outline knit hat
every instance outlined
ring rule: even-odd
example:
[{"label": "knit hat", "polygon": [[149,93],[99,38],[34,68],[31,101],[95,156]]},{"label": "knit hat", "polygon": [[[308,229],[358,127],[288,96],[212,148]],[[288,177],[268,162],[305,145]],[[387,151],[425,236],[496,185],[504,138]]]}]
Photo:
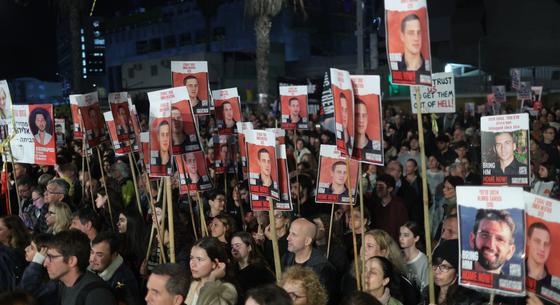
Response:
[{"label": "knit hat", "polygon": [[445,260],[448,262],[456,269],[458,268],[458,239],[452,240],[442,240],[433,252],[432,257],[432,264],[437,264],[441,263],[441,261]]}]

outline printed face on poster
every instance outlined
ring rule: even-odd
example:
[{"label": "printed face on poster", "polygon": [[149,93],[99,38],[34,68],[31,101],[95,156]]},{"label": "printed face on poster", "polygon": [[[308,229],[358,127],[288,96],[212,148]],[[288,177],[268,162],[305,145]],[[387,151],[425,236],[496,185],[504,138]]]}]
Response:
[{"label": "printed face on poster", "polygon": [[226,135],[213,136],[213,144],[215,153],[214,158],[214,166],[216,174],[222,174],[226,172],[231,173],[235,173],[235,168],[236,164],[234,158],[234,153],[233,140],[232,136]]},{"label": "printed face on poster", "polygon": [[526,207],[526,253],[527,291],[533,292],[544,298],[555,303],[560,303],[560,287],[556,281],[560,275],[560,261],[554,258],[559,257],[560,253],[560,223],[558,216],[560,213],[560,202],[549,197],[545,197],[533,194],[528,192],[524,192],[525,203]]},{"label": "printed face on poster", "polygon": [[247,162],[246,145],[244,132],[248,130],[252,130],[253,126],[252,122],[238,122],[237,124],[237,128],[239,132],[238,136],[239,150],[240,157],[242,166],[242,170],[244,179],[247,179]]},{"label": "printed face on poster", "polygon": [[248,164],[249,184],[249,193],[264,196],[270,196],[275,199],[279,198],[278,174],[277,167],[277,163],[275,143],[275,136],[273,133],[260,130],[250,130],[245,133],[246,139]]},{"label": "printed face on poster", "polygon": [[185,89],[178,87],[179,88],[166,89],[147,93],[150,103],[150,176],[155,177],[168,176],[172,176],[172,141],[171,137],[172,131],[171,108],[171,101],[176,100],[176,93],[180,92],[184,93]]},{"label": "printed face on poster", "polygon": [[[289,171],[288,173],[285,145],[277,145],[276,152],[278,169],[279,189],[279,199],[277,200],[273,199],[274,210],[285,211],[292,211],[293,209],[290,190]],[[269,211],[269,202],[267,196],[254,195],[250,195],[251,211]]]},{"label": "printed face on poster", "polygon": [[519,90],[520,86],[521,78],[521,73],[519,69],[511,69],[510,71],[511,81],[511,85],[512,89],[517,90]]},{"label": "printed face on poster", "polygon": [[110,137],[112,145],[114,149],[116,155],[122,155],[126,154],[130,152],[130,145],[124,145],[124,143],[119,139],[118,134],[117,127],[114,120],[113,113],[109,111],[110,112],[104,112],[105,123],[106,122]]},{"label": "printed face on poster", "polygon": [[188,100],[184,100],[172,103],[171,111],[172,127],[172,137],[173,153],[174,155],[181,154],[188,152],[200,151],[202,148],[200,144],[198,129]]},{"label": "printed face on poster", "polygon": [[211,99],[209,87],[208,72],[208,67],[207,62],[191,62],[171,61],[171,68],[174,87],[184,86],[188,91],[189,99],[194,115],[199,116],[210,114],[211,106]]},{"label": "printed face on poster", "polygon": [[483,179],[483,184],[488,185],[528,185],[529,181],[530,167],[529,140],[529,119],[528,114],[512,114],[510,115],[486,116],[481,118],[481,143]]},{"label": "printed face on poster", "polygon": [[335,132],[336,145],[343,155],[351,155],[354,141],[354,96],[349,73],[346,71],[330,68],[331,73],[332,89],[334,104]]},{"label": "printed face on poster", "polygon": [[137,111],[135,105],[133,105],[131,100],[129,97],[128,102],[129,108],[132,121],[132,124],[134,132],[134,138],[132,141],[132,147],[134,152],[138,152],[139,150],[139,142],[140,134],[142,131],[140,127],[140,123],[138,117]]},{"label": "printed face on poster", "polygon": [[351,80],[353,85],[355,102],[354,109],[355,126],[353,156],[357,160],[364,162],[383,165],[384,161],[383,155],[382,116],[380,92],[380,80],[379,76],[370,75],[364,76],[351,75]]},{"label": "printed face on poster", "polygon": [[54,136],[54,128],[53,107],[51,104],[36,104],[34,105],[13,105],[12,107],[14,116],[13,116],[16,128],[18,131],[10,141],[11,148],[13,156],[15,162],[42,165],[56,165],[56,142]]},{"label": "printed face on poster", "polygon": [[492,86],[492,92],[494,95],[496,99],[496,102],[501,103],[503,103],[507,101],[506,96],[506,90],[505,86],[501,85],[502,86]]},{"label": "printed face on poster", "polygon": [[237,128],[236,123],[242,121],[240,104],[240,100],[238,95],[237,88],[228,88],[230,89],[225,89],[213,91],[213,95],[215,99],[216,115],[216,125],[217,125],[219,134],[223,134],[227,135],[237,133]]},{"label": "printed face on poster", "polygon": [[420,106],[423,113],[456,113],[455,93],[454,78],[453,73],[448,73],[444,72],[442,73],[436,73],[432,74],[432,86],[414,86],[410,88],[411,109],[413,113],[417,114],[416,95],[417,89],[420,89]]},{"label": "printed face on poster", "polygon": [[[330,145],[321,145],[320,151],[319,170],[316,193],[316,202],[327,203],[346,204],[350,204],[350,192],[354,198],[356,198],[358,170],[359,162],[355,160],[351,159],[349,169],[348,168],[346,159],[342,157],[340,151],[337,150],[336,146]],[[347,185],[350,181],[350,186]]]},{"label": "printed face on poster", "polygon": [[525,246],[524,205],[523,192],[522,188],[502,187],[472,187],[458,186],[457,191],[457,201],[458,207],[460,247],[461,259],[459,273],[459,281],[460,285],[493,291],[499,294],[510,295],[523,295],[525,288],[525,275],[524,252]]},{"label": "printed face on poster", "polygon": [[212,189],[213,185],[209,176],[206,165],[206,160],[203,151],[196,151],[183,154],[184,155],[175,156],[175,161],[179,174],[180,190],[180,194],[192,194],[198,192],[206,191]]},{"label": "printed face on poster", "polygon": [[281,109],[281,127],[286,130],[303,129],[308,129],[307,86],[279,86]]},{"label": "printed face on poster", "polygon": [[13,129],[12,122],[12,102],[10,93],[7,81],[3,80],[0,83],[0,142],[8,138]]},{"label": "printed face on poster", "polygon": [[525,101],[526,100],[531,101],[532,99],[532,97],[531,86],[529,82],[520,82],[519,87],[517,94],[517,99],[521,101]]},{"label": "printed face on poster", "polygon": [[386,40],[390,70],[392,77],[392,82],[396,84],[415,85],[431,85],[431,61],[429,29],[427,6],[425,0],[400,2],[396,1],[385,0]]},{"label": "printed face on poster", "polygon": [[128,92],[116,92],[114,93],[110,93],[108,97],[109,103],[111,109],[113,121],[119,141],[121,141],[121,147],[130,146],[130,141],[135,135],[130,111],[128,101]]},{"label": "printed face on poster", "polygon": [[72,116],[73,136],[74,139],[83,139],[82,122],[81,115],[79,109],[78,103],[78,99],[82,98],[81,95],[77,94],[79,95],[69,95],[70,107],[71,112]]},{"label": "printed face on poster", "polygon": [[107,139],[107,136],[104,119],[100,109],[98,94],[97,91],[77,96],[77,100],[83,124],[84,130],[89,147],[95,147]]},{"label": "printed face on poster", "polygon": [[61,118],[55,118],[55,135],[57,148],[59,146],[64,146],[66,143],[66,133],[65,135],[66,128],[66,124],[65,119]]}]

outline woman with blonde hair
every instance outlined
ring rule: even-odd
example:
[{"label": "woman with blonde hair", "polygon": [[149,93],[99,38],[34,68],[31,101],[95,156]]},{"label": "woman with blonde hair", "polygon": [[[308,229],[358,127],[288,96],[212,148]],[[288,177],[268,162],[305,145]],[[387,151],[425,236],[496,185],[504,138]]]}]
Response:
[{"label": "woman with blonde hair", "polygon": [[70,208],[67,203],[61,202],[56,202],[49,205],[47,216],[46,220],[48,228],[47,233],[56,234],[62,231],[69,229],[71,222],[71,212]]},{"label": "woman with blonde hair", "polygon": [[328,298],[327,293],[321,284],[319,279],[315,272],[311,268],[294,265],[290,267],[282,274],[282,278],[279,284],[288,294],[293,301],[293,305],[326,305]]}]

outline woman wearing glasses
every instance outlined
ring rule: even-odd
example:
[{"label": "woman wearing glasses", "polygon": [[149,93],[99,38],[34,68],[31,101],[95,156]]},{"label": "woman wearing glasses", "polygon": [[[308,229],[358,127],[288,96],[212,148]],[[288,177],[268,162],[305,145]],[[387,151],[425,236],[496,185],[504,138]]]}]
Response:
[{"label": "woman wearing glasses", "polygon": [[62,202],[56,202],[49,204],[46,220],[47,226],[48,226],[47,233],[56,234],[62,231],[68,230],[70,226],[71,222],[71,209],[66,203]]},{"label": "woman wearing glasses", "polygon": [[327,294],[315,272],[311,268],[299,266],[296,265],[289,268],[282,274],[282,278],[280,285],[289,295],[293,301],[293,305],[325,305],[327,302]]}]

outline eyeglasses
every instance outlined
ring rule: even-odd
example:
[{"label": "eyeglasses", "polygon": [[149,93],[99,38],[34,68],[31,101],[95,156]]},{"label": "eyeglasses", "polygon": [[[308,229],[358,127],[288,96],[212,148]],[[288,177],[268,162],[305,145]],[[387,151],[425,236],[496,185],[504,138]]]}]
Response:
[{"label": "eyeglasses", "polygon": [[53,260],[54,259],[65,256],[63,255],[54,255],[48,254],[46,255],[49,262],[52,262]]},{"label": "eyeglasses", "polygon": [[56,213],[52,211],[48,211],[48,215],[56,215]]},{"label": "eyeglasses", "polygon": [[53,194],[63,194],[65,193],[59,192],[50,191],[48,190],[49,189],[45,190],[44,195]]},{"label": "eyeglasses", "polygon": [[41,197],[37,197],[39,198],[32,198],[33,203],[34,202],[41,199]]},{"label": "eyeglasses", "polygon": [[288,294],[293,301],[296,301],[298,299],[307,297],[304,295],[299,295],[294,292],[288,292]]},{"label": "eyeglasses", "polygon": [[437,270],[438,270],[443,273],[447,273],[448,272],[452,269],[454,269],[454,267],[447,265],[441,264],[439,265],[433,265],[432,268],[434,272]]}]

